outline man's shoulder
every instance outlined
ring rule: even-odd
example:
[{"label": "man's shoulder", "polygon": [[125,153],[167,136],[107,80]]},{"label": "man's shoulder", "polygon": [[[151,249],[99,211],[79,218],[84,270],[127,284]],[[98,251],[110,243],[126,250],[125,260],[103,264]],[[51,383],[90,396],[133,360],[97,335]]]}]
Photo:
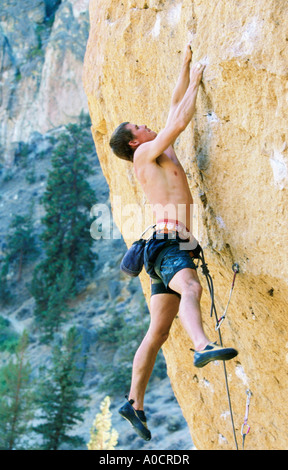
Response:
[{"label": "man's shoulder", "polygon": [[142,165],[153,164],[155,165],[157,163],[156,161],[158,157],[155,159],[151,159],[147,158],[149,154],[150,142],[146,142],[142,144],[135,150],[134,155],[134,159],[133,157],[134,164]]},{"label": "man's shoulder", "polygon": [[[134,162],[136,159],[139,160],[143,158],[149,154],[149,150],[151,146],[153,141],[149,141],[151,142],[146,142],[140,145],[136,150],[134,154]],[[155,163],[158,158],[164,155],[170,156],[169,155],[170,153],[173,154],[171,153],[175,154],[174,148],[172,144],[166,149],[166,150],[155,157],[154,162]]]},{"label": "man's shoulder", "polygon": [[139,146],[135,151],[134,156],[136,157],[140,157],[138,156],[144,155],[148,152],[151,142],[149,141],[150,142],[145,142],[140,145]]}]

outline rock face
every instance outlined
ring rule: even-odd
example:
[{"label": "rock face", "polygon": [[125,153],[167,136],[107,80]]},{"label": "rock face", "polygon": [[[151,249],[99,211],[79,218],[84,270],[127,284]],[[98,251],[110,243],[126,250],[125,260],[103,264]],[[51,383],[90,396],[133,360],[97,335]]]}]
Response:
[{"label": "rock face", "polygon": [[[130,164],[114,157],[107,144],[114,128],[124,120],[142,124],[158,131],[165,125],[171,94],[177,78],[185,45],[191,38],[194,52],[193,60],[199,60],[207,64],[198,97],[195,116],[176,144],[178,156],[185,169],[197,209],[196,235],[204,248],[210,272],[214,281],[216,306],[220,317],[227,303],[233,275],[232,264],[236,261],[240,266],[226,319],[221,326],[223,343],[236,346],[240,356],[226,364],[238,447],[242,445],[241,428],[245,416],[247,389],[252,392],[248,421],[251,429],[245,441],[245,449],[286,449],[288,444],[287,369],[288,356],[287,215],[288,158],[287,149],[287,104],[288,99],[287,76],[287,1],[261,0],[257,2],[226,0],[219,2],[193,1],[121,0],[90,0],[90,33],[84,65],[84,84],[93,125],[93,136],[103,171],[110,187],[115,219],[128,245],[137,237],[152,220],[142,215],[145,199]],[[222,365],[213,362],[200,371],[193,367],[189,339],[177,318],[164,349],[172,386],[190,428],[193,440],[198,449],[235,449]],[[198,269],[204,289],[202,304],[205,328],[212,339],[216,340],[215,321],[209,317],[210,301],[203,275]],[[134,217],[135,232],[128,229],[127,214],[123,209],[133,205],[138,204]],[[146,298],[149,303],[149,278],[142,272],[141,280]]]},{"label": "rock face", "polygon": [[1,119],[0,130],[0,160],[7,166],[12,166],[19,141],[27,142],[34,131],[43,134],[54,128],[76,120],[82,110],[87,112],[87,103],[81,80],[84,46],[87,39],[89,28],[87,14],[88,0],[24,0],[20,2],[16,0],[2,0],[0,8],[0,115]]}]

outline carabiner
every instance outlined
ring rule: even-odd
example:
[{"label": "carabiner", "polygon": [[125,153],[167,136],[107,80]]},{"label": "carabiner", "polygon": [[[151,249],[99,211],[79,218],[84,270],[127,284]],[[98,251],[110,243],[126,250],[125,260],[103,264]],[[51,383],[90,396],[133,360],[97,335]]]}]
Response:
[{"label": "carabiner", "polygon": [[[243,423],[241,429],[241,434],[242,436],[246,436],[249,432],[251,428],[247,423]],[[246,433],[244,433],[244,429],[246,425],[247,427],[248,428]]]},{"label": "carabiner", "polygon": [[225,319],[226,318],[226,314],[221,317],[220,318],[217,322],[216,326],[215,327],[215,331],[219,331],[218,330]]},{"label": "carabiner", "polygon": [[220,327],[224,320],[225,320],[228,309],[232,295],[233,290],[237,273],[239,273],[240,269],[238,264],[236,263],[235,262],[232,266],[232,269],[234,273],[231,287],[229,297],[228,302],[225,309],[224,313],[217,322],[215,327],[215,331],[217,331]]}]

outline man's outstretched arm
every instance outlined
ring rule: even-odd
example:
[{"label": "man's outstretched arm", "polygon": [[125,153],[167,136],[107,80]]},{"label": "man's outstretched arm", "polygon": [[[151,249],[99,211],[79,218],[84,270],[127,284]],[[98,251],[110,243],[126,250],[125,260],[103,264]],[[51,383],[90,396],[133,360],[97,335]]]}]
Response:
[{"label": "man's outstretched arm", "polygon": [[157,136],[154,140],[142,144],[136,151],[137,152],[142,154],[148,160],[154,160],[166,150],[169,146],[173,144],[177,137],[183,132],[194,115],[198,90],[202,77],[205,66],[199,63],[192,65],[190,72],[190,80],[184,96],[176,108],[170,120],[165,127]]},{"label": "man's outstretched arm", "polygon": [[199,62],[191,67],[190,76],[190,81],[184,96],[173,114],[173,118],[172,123],[180,123],[181,128],[181,132],[186,128],[188,124],[191,120],[194,114],[196,105],[196,100],[200,83],[202,79],[202,76],[205,65],[201,65]]},{"label": "man's outstretched arm", "polygon": [[[193,53],[191,47],[191,42],[189,42],[186,47],[183,61],[180,73],[175,87],[172,96],[171,104],[165,128],[171,125],[175,124],[175,117],[178,107],[181,103],[190,84],[190,73],[191,75],[190,67]],[[173,145],[176,139],[175,139],[170,143]]]},{"label": "man's outstretched arm", "polygon": [[192,58],[191,42],[186,47],[186,49],[181,69],[177,82],[172,95],[171,106],[172,111],[181,101],[184,96],[187,89],[189,85],[190,79],[190,65]]}]

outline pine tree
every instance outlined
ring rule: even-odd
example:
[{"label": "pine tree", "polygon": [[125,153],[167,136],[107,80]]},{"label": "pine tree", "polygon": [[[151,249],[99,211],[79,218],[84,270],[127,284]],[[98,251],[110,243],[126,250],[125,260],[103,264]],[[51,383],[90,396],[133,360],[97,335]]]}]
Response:
[{"label": "pine tree", "polygon": [[70,124],[66,126],[66,131],[59,136],[58,143],[52,157],[53,170],[50,174],[43,200],[46,213],[43,222],[46,228],[42,238],[46,249],[47,258],[57,260],[59,264],[66,257],[71,261],[74,280],[75,284],[79,280],[84,278],[86,274],[93,271],[94,265],[94,256],[91,250],[93,240],[90,234],[89,217],[91,206],[91,202],[95,200],[94,192],[86,180],[86,178],[94,173],[89,166],[86,155],[92,152],[93,144],[90,133],[84,128],[85,122],[84,117],[81,117],[80,125]]},{"label": "pine tree", "polygon": [[9,289],[8,284],[7,278],[9,269],[9,264],[4,261],[2,261],[0,265],[0,299],[2,304],[4,305],[8,303],[12,299],[12,295]]},{"label": "pine tree", "polygon": [[78,446],[83,444],[83,439],[69,434],[75,425],[83,420],[82,416],[86,408],[79,405],[79,401],[87,397],[81,396],[79,390],[82,385],[80,378],[80,372],[76,365],[77,355],[79,348],[79,342],[77,339],[77,329],[74,327],[69,330],[65,339],[63,347],[57,346],[54,348],[52,360],[53,364],[52,368],[46,371],[45,375],[39,390],[38,397],[38,402],[41,409],[40,424],[34,427],[34,431],[38,434],[42,435],[43,442],[42,446],[43,450],[58,450],[62,444],[67,444],[70,446]]},{"label": "pine tree", "polygon": [[3,303],[7,303],[12,297],[9,291],[9,283],[7,279],[10,269],[16,267],[17,271],[17,282],[21,279],[23,265],[36,256],[39,251],[36,246],[35,237],[33,233],[32,214],[34,205],[32,201],[28,213],[25,215],[15,215],[8,229],[8,235],[6,241],[5,256],[1,263],[0,276],[0,297]]},{"label": "pine tree", "polygon": [[80,124],[70,124],[66,126],[66,131],[59,136],[57,145],[52,154],[52,170],[49,175],[46,190],[43,197],[43,201],[46,213],[42,221],[45,228],[41,237],[43,241],[46,254],[46,258],[36,267],[31,285],[31,293],[35,298],[36,304],[35,315],[40,325],[49,330],[49,334],[58,328],[60,323],[63,319],[63,314],[67,311],[66,302],[78,293],[81,282],[87,276],[93,272],[95,264],[95,256],[91,249],[94,242],[90,234],[89,220],[90,216],[91,202],[95,200],[95,194],[86,180],[86,178],[94,173],[90,168],[87,159],[87,154],[93,152],[93,143],[90,132],[87,128],[87,122],[85,116],[81,116]]},{"label": "pine tree", "polygon": [[53,268],[52,266],[46,263],[46,261],[42,262],[35,268],[32,282],[33,288],[32,292],[36,299],[35,316],[41,327],[44,329],[43,340],[48,341],[52,339],[55,331],[58,331],[59,327],[64,320],[69,308],[68,303],[69,299],[73,296],[74,292],[73,277],[71,267],[70,259],[65,259],[61,267],[61,271],[54,273],[54,282],[51,281],[51,272]]},{"label": "pine tree", "polygon": [[0,450],[20,450],[24,445],[25,438],[31,429],[28,421],[32,419],[33,407],[33,400],[32,385],[30,377],[31,371],[29,363],[26,361],[25,356],[29,342],[27,332],[24,332],[20,339],[16,351],[15,358],[10,360],[10,362],[0,370]]},{"label": "pine tree", "polygon": [[113,450],[117,444],[118,440],[118,434],[116,430],[112,428],[110,406],[110,397],[106,396],[99,407],[101,412],[97,414],[90,432],[90,440],[88,444],[87,443],[88,450]]}]

